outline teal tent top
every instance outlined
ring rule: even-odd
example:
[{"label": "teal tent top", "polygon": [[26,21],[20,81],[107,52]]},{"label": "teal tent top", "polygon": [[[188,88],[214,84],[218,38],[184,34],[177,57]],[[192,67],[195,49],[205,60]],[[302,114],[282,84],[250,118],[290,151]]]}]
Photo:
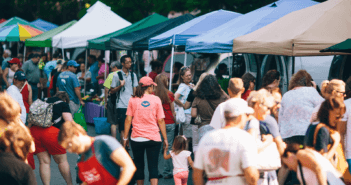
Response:
[{"label": "teal tent top", "polygon": [[351,53],[351,39],[348,39],[342,42],[327,48],[320,51],[321,52],[336,52]]},{"label": "teal tent top", "polygon": [[165,21],[169,19],[165,17],[156,13],[153,14],[127,27],[112,33],[90,40],[88,40],[88,48],[92,49],[105,50],[109,50],[111,49],[110,44],[110,38],[115,37],[119,35],[132,32],[149,27]]},{"label": "teal tent top", "polygon": [[73,25],[78,21],[74,20],[63,25],[53,29],[35,37],[28,39],[25,42],[25,46],[36,47],[52,47],[52,37],[60,33]]},{"label": "teal tent top", "polygon": [[16,24],[28,25],[37,29],[41,30],[42,31],[46,31],[42,29],[43,28],[38,27],[33,24],[32,24],[25,20],[18,17],[13,17],[4,22],[0,24],[0,28],[7,26],[15,25]]}]

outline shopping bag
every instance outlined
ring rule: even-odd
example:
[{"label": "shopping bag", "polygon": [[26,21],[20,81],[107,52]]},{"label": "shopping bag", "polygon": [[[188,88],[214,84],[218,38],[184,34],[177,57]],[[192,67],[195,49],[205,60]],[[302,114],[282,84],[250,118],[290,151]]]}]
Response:
[{"label": "shopping bag", "polygon": [[111,125],[107,122],[107,118],[105,117],[95,117],[97,118],[93,118],[95,127],[95,130],[96,134],[102,134],[107,135],[111,134]]},{"label": "shopping bag", "polygon": [[184,109],[183,107],[176,106],[176,123],[181,124],[186,122],[186,118],[185,114]]},{"label": "shopping bag", "polygon": [[81,105],[77,113],[74,114],[74,121],[78,124],[82,126],[86,131],[88,131],[87,126],[85,119],[85,116],[82,110],[82,106]]}]

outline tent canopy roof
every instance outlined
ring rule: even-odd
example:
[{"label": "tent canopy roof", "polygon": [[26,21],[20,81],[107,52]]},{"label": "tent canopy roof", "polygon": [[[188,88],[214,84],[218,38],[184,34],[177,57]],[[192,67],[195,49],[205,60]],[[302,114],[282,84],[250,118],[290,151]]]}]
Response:
[{"label": "tent canopy roof", "polygon": [[155,36],[165,32],[192,19],[194,18],[194,16],[190,14],[185,14],[185,15],[172,19],[163,22],[143,29],[114,37],[110,39],[111,49],[120,50],[148,50],[148,45],[149,39]]},{"label": "tent canopy roof", "polygon": [[26,46],[35,47],[52,47],[52,37],[60,33],[73,25],[78,21],[74,20],[63,25],[53,29],[35,37],[26,40],[25,43]]},{"label": "tent canopy roof", "polygon": [[214,11],[201,16],[194,19],[176,27],[160,35],[154,37],[149,40],[149,48],[150,50],[158,48],[167,47],[171,47],[169,46],[175,45],[179,46],[180,45],[185,46],[187,39],[194,37],[203,33],[205,33],[212,29],[216,28],[221,25],[243,14],[234,12],[222,10],[217,10],[219,11]]},{"label": "tent canopy roof", "polygon": [[43,31],[48,31],[58,27],[58,25],[45,21],[39,18],[39,19],[36,20],[30,23],[40,28],[42,28]]},{"label": "tent canopy roof", "polygon": [[325,49],[321,50],[321,52],[340,52],[351,53],[351,39],[348,39],[342,42],[332,46]]},{"label": "tent canopy roof", "polygon": [[89,40],[88,41],[88,48],[94,49],[105,50],[110,50],[110,38],[115,37],[122,34],[128,33],[142,29],[165,21],[169,19],[165,17],[156,13],[153,14],[127,27],[117,31],[100,37],[95,39]]},{"label": "tent canopy roof", "polygon": [[234,19],[214,29],[209,32],[193,38],[188,39],[186,46],[186,51],[189,52],[212,53],[228,53],[232,52],[233,43],[233,39],[252,32],[267,25],[284,16],[294,11],[302,9],[319,3],[311,0],[280,0],[273,3],[265,6],[250,12]]},{"label": "tent canopy roof", "polygon": [[269,54],[277,55],[300,56],[308,56],[331,55],[331,53],[321,53],[320,50],[331,46],[351,37],[351,23],[350,19],[351,15],[351,0],[330,0],[292,13],[291,13],[267,26],[247,35],[234,39],[233,53],[246,53]]},{"label": "tent canopy roof", "polygon": [[116,31],[131,25],[132,24],[111,11],[111,8],[107,6],[99,1],[97,1],[93,6],[88,9],[88,13],[83,16],[77,23],[52,38],[52,46],[59,48],[70,48],[85,47],[88,45],[87,41]]}]

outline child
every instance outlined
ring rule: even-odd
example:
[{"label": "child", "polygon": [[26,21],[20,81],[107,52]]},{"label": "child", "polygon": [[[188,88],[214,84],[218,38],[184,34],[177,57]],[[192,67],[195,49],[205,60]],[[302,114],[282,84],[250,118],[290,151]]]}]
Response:
[{"label": "child", "polygon": [[187,184],[188,174],[189,174],[188,167],[188,161],[191,167],[193,167],[193,162],[190,156],[191,152],[186,150],[187,140],[185,136],[177,136],[174,140],[173,146],[171,151],[170,151],[168,155],[167,154],[167,149],[164,150],[164,159],[166,160],[172,158],[173,166],[174,166],[173,173],[174,177],[175,185],[185,185]]}]

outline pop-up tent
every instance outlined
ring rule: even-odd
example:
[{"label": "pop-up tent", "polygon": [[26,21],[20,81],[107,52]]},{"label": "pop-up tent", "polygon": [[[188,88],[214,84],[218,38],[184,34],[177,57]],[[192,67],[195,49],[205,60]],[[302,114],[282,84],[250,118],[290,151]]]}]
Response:
[{"label": "pop-up tent", "polygon": [[231,53],[233,45],[233,39],[238,37],[252,32],[269,24],[290,13],[319,3],[311,0],[280,0],[276,2],[268,5],[267,5],[256,10],[250,12],[232,20],[214,29],[209,32],[193,38],[187,40],[186,49],[187,52],[212,53]]},{"label": "pop-up tent", "polygon": [[34,47],[52,47],[52,37],[58,34],[67,29],[73,25],[78,21],[74,20],[72,21],[67,23],[63,25],[53,29],[35,37],[28,39],[25,42],[25,46]]},{"label": "pop-up tent", "polygon": [[100,37],[95,39],[89,40],[88,41],[88,48],[93,49],[106,50],[110,50],[110,38],[115,37],[122,34],[128,33],[142,29],[165,21],[169,19],[165,17],[156,13],[153,14],[127,27],[117,31]]},{"label": "pop-up tent", "polygon": [[214,11],[193,19],[162,34],[154,37],[149,40],[149,50],[161,49],[167,48],[171,49],[172,46],[185,46],[187,39],[194,37],[207,32],[212,29],[216,28],[221,25],[233,19],[242,15],[242,14],[234,12],[222,10],[217,10],[219,11]]},{"label": "pop-up tent", "polygon": [[42,28],[42,30],[47,31],[51,30],[58,27],[58,25],[45,21],[39,18],[39,19],[36,20],[30,23],[40,28]]},{"label": "pop-up tent", "polygon": [[96,38],[121,29],[131,25],[131,23],[122,18],[113,12],[110,7],[107,6],[99,1],[97,1],[93,6],[88,9],[88,13],[81,18],[78,22],[69,28],[62,32],[52,38],[52,46],[59,48],[69,48],[86,47],[88,44],[88,40]]},{"label": "pop-up tent", "polygon": [[324,49],[319,52],[338,52],[351,53],[351,39],[348,39],[342,42],[325,49]]},{"label": "pop-up tent", "polygon": [[0,28],[7,26],[16,25],[14,24],[28,25],[39,30],[44,31],[46,31],[41,28],[36,26],[37,25],[32,24],[25,20],[18,17],[13,17],[7,20],[8,21],[3,22],[0,24]]},{"label": "pop-up tent", "polygon": [[163,22],[143,29],[114,37],[110,39],[111,49],[120,50],[148,50],[148,43],[149,39],[155,36],[163,33],[190,20],[194,18],[194,16],[190,14],[185,14],[185,15],[172,19]]},{"label": "pop-up tent", "polygon": [[332,53],[319,51],[341,42],[351,37],[351,23],[350,19],[351,15],[351,0],[330,0],[292,13],[287,15],[267,26],[247,35],[234,39],[233,53],[246,53],[269,54],[276,55],[299,56],[309,56],[332,55]]}]

